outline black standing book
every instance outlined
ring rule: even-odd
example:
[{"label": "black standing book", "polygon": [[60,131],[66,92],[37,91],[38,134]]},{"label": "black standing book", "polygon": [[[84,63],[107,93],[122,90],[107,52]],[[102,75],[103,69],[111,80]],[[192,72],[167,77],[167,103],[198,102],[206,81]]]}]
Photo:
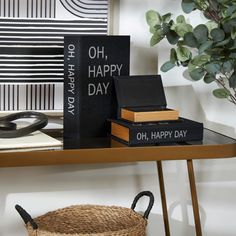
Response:
[{"label": "black standing book", "polygon": [[64,41],[64,149],[86,147],[95,140],[105,137],[110,131],[107,122],[108,118],[116,117],[116,113],[117,109],[112,76],[129,75],[130,53],[130,36],[96,36],[82,35],[80,36],[65,36]]}]

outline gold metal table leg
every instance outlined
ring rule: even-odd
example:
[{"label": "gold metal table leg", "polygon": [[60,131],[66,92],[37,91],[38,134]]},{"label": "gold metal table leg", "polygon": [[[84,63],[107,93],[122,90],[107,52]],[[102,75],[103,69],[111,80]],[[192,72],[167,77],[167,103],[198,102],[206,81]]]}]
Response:
[{"label": "gold metal table leg", "polygon": [[159,178],[160,191],[162,204],[163,218],[164,222],[165,232],[166,236],[170,236],[170,230],[168,217],[168,213],[166,199],[165,188],[164,183],[164,179],[162,165],[161,161],[157,161],[158,176]]},{"label": "gold metal table leg", "polygon": [[193,209],[195,224],[196,236],[202,236],[201,222],[200,219],[199,210],[197,194],[195,180],[194,172],[193,161],[191,160],[187,160],[188,171],[190,186],[192,201]]}]

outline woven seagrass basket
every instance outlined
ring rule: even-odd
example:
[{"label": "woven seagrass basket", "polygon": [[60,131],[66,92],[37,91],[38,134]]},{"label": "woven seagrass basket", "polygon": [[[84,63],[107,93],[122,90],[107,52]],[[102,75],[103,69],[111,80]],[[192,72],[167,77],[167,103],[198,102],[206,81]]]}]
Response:
[{"label": "woven seagrass basket", "polygon": [[[16,204],[15,208],[24,220],[29,236],[145,236],[147,221],[150,212],[154,202],[154,197],[152,193],[148,191],[145,191],[138,194],[135,198],[132,204],[131,209],[123,207],[111,206],[85,205],[76,205],[49,212],[34,219],[20,206]],[[134,210],[138,201],[142,196],[148,196],[150,199],[148,207],[143,216],[135,212]]]}]

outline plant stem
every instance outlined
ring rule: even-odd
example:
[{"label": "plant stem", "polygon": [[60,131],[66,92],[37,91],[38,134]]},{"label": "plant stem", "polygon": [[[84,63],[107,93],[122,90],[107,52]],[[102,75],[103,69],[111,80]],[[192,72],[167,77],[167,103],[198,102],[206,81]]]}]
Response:
[{"label": "plant stem", "polygon": [[[236,88],[232,88],[232,89],[234,93],[235,94],[232,94],[233,97],[232,98],[236,103]],[[225,78],[228,80],[231,78],[229,77],[228,76],[225,72],[224,74]],[[222,81],[223,81],[223,80],[222,79]]]},{"label": "plant stem", "polygon": [[236,102],[228,98],[227,99],[227,100],[235,105],[236,105]]},{"label": "plant stem", "polygon": [[205,13],[208,17],[214,21],[219,24],[221,19],[217,11],[217,9],[214,9],[214,8],[211,1],[208,1],[208,4],[204,3],[204,7],[203,8],[200,4],[196,3],[195,3],[199,10],[203,12],[205,12]]},{"label": "plant stem", "polygon": [[216,79],[216,82],[225,89],[230,92],[229,98],[227,98],[229,102],[230,101],[232,103],[236,105],[236,96],[233,94],[231,92],[225,85],[224,82],[219,79]]}]

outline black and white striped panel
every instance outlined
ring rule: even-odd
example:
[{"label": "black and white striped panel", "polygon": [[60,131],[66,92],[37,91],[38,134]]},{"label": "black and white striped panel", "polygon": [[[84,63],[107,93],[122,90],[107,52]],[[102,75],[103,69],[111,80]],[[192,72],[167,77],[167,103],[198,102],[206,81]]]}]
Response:
[{"label": "black and white striped panel", "polygon": [[2,18],[0,21],[0,82],[37,82],[42,81],[53,82],[63,82],[63,52],[64,48],[62,35],[96,34],[107,34],[107,24],[106,20],[95,19],[68,20],[46,19],[16,19]]},{"label": "black and white striped panel", "polygon": [[0,111],[24,110],[61,110],[62,99],[63,95],[57,92],[62,90],[62,84],[52,83],[47,83],[33,84],[27,83],[29,84],[0,84]]},{"label": "black and white striped panel", "polygon": [[107,16],[108,10],[108,6],[107,1],[101,0],[76,0],[60,0],[61,3],[64,7],[66,9],[72,14],[79,17],[90,18],[106,18]]},{"label": "black and white striped panel", "polygon": [[0,17],[14,17],[21,18],[19,17],[44,18],[55,18],[56,16],[56,0],[0,0]]},{"label": "black and white striped panel", "polygon": [[63,35],[78,34],[107,34],[107,19],[89,19],[71,20],[67,20],[47,19],[49,20],[41,19],[23,19],[19,20],[19,19],[0,18],[0,40],[6,38],[8,39],[13,38],[22,40],[25,39],[29,39],[31,36],[33,40],[41,39],[45,39],[44,40],[53,38],[63,40]]},{"label": "black and white striped panel", "polygon": [[39,48],[29,47],[29,48],[17,47],[4,48],[3,45],[0,48],[0,82],[9,83],[28,83],[53,82],[63,82],[64,71],[63,70],[64,63],[63,58],[63,48]]},{"label": "black and white striped panel", "polygon": [[107,18],[108,0],[46,0],[0,0],[0,111],[23,110],[63,110],[63,79],[64,75],[63,71],[64,63],[63,59],[64,41],[64,35],[107,35]]}]

